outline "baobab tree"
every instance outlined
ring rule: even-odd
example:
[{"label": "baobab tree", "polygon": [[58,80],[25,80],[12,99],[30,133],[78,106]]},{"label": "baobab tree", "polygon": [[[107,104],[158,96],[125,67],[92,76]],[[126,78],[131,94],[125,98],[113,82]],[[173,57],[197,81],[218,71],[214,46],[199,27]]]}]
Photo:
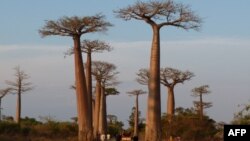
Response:
[{"label": "baobab tree", "polygon": [[182,83],[183,85],[184,81],[192,80],[190,79],[195,76],[194,75],[192,72],[188,71],[181,71],[173,68],[165,67],[167,68],[162,68],[160,73],[161,84],[162,84],[167,87],[168,96],[167,99],[167,113],[166,111],[168,118],[169,116],[169,122],[171,122],[174,114],[175,107],[175,103],[174,88],[178,83]]},{"label": "baobab tree", "polygon": [[209,108],[213,105],[212,104],[211,102],[205,102],[203,101],[203,97],[201,97],[205,94],[208,94],[212,92],[207,89],[209,89],[209,85],[201,85],[203,86],[196,87],[193,89],[192,90],[193,93],[192,96],[197,97],[199,97],[199,101],[194,101],[194,105],[197,109],[200,119],[201,120],[203,120],[204,114],[203,115],[203,111],[205,108]]},{"label": "baobab tree", "polygon": [[15,72],[14,77],[15,75],[15,80],[13,81],[6,80],[6,84],[9,85],[10,92],[14,94],[17,94],[17,101],[16,114],[15,121],[19,124],[20,124],[21,114],[21,95],[24,93],[33,89],[32,83],[30,82],[25,82],[31,77],[27,74],[22,70],[21,70],[19,66],[18,66],[14,68]]},{"label": "baobab tree", "polygon": [[71,17],[63,17],[56,21],[48,20],[43,28],[39,30],[40,35],[43,37],[54,35],[65,36],[69,36],[73,38],[74,46],[73,45],[74,51],[75,72],[76,90],[77,103],[78,121],[78,141],[92,141],[93,136],[92,133],[92,123],[91,114],[89,114],[91,108],[89,105],[90,102],[88,98],[89,98],[87,91],[86,81],[84,68],[81,51],[80,39],[83,34],[98,32],[103,32],[107,30],[107,28],[111,26],[110,22],[105,21],[105,16],[98,14],[93,16],[79,17],[75,16]]},{"label": "baobab tree", "polygon": [[134,96],[136,97],[135,102],[134,121],[134,137],[138,137],[138,130],[139,116],[139,101],[138,99],[139,95],[146,94],[146,91],[140,90],[142,89],[138,89],[136,90],[135,90],[127,92],[130,96]]},{"label": "baobab tree", "polygon": [[95,138],[99,137],[96,135],[101,134],[106,134],[107,132],[106,107],[106,96],[110,94],[117,94],[117,90],[112,88],[110,89],[105,88],[108,86],[112,86],[117,83],[116,78],[116,74],[117,76],[118,72],[116,72],[116,66],[110,63],[99,61],[93,61],[92,64],[92,74],[95,78],[96,82],[96,92],[95,97],[94,124],[94,138]]},{"label": "baobab tree", "polygon": [[[92,93],[92,77],[91,73],[92,67],[92,53],[101,53],[105,51],[111,51],[112,49],[112,47],[107,43],[103,41],[97,40],[83,40],[81,43],[81,51],[84,53],[86,53],[86,57],[87,56],[85,65],[86,67],[86,81],[88,96],[88,100],[89,98],[90,103],[88,103],[90,108],[88,109],[90,109],[89,113],[94,113],[93,112],[92,101],[93,94]],[[72,48],[66,52],[66,55],[69,55],[74,54],[74,49]],[[94,114],[90,114],[92,115]],[[92,117],[91,118],[92,120]]]},{"label": "baobab tree", "polygon": [[149,86],[148,103],[148,109],[146,129],[146,141],[161,141],[161,123],[160,125],[161,117],[161,109],[160,104],[161,106],[160,89],[160,30],[163,26],[167,27],[171,26],[187,30],[192,29],[199,30],[201,23],[201,19],[191,11],[189,7],[182,4],[176,3],[172,0],[167,1],[154,1],[142,2],[138,1],[133,5],[114,11],[117,15],[118,18],[121,18],[127,21],[132,19],[144,21],[151,26],[153,33],[150,62],[150,66],[149,73],[150,71],[149,83],[148,88]]},{"label": "baobab tree", "polygon": [[[169,117],[172,117],[174,114],[175,104],[174,91],[174,87],[179,83],[184,83],[184,81],[190,80],[194,75],[192,72],[188,71],[181,71],[173,68],[167,67],[165,68],[161,68],[160,75],[161,84],[162,84],[167,87],[168,96],[167,99],[167,112],[166,112]],[[137,72],[137,82],[143,85],[147,85],[149,80],[149,71],[146,69],[141,69],[140,69],[138,74]],[[171,121],[171,118],[170,119]]]},{"label": "baobab tree", "polygon": [[3,97],[5,96],[10,92],[11,88],[4,88],[6,89],[1,89],[0,92],[0,123],[2,119],[2,111],[1,113],[2,109],[2,105],[1,107]]}]

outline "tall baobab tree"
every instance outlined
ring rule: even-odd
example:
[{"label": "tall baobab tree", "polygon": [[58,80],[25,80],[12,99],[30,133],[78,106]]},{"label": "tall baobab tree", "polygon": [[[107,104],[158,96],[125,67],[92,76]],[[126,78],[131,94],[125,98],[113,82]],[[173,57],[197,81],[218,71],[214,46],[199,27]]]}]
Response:
[{"label": "tall baobab tree", "polygon": [[106,111],[106,95],[113,94],[117,94],[117,93],[116,89],[110,88],[112,89],[107,89],[106,86],[111,86],[117,83],[116,78],[116,74],[118,74],[119,73],[114,70],[116,70],[116,66],[112,64],[106,62],[98,61],[93,61],[92,64],[92,74],[95,78],[96,82],[95,108],[94,112],[94,136],[95,138],[99,137],[96,135],[101,134],[106,134],[107,130],[107,123],[105,115]]},{"label": "tall baobab tree", "polygon": [[192,90],[193,93],[192,96],[197,97],[199,97],[199,101],[194,101],[194,106],[199,110],[197,110],[201,121],[202,119],[203,121],[203,115],[204,117],[203,111],[205,108],[209,108],[213,105],[212,104],[211,102],[205,102],[203,101],[203,97],[201,97],[205,94],[208,94],[212,92],[207,89],[209,89],[209,85],[201,85],[203,86],[196,87],[193,89]]},{"label": "tall baobab tree", "polygon": [[73,45],[74,51],[75,72],[76,88],[77,105],[78,117],[78,141],[92,141],[93,136],[92,133],[92,123],[91,114],[89,114],[91,108],[88,103],[90,103],[88,97],[87,90],[86,81],[83,63],[81,51],[80,39],[83,34],[98,32],[102,32],[106,31],[109,26],[111,26],[110,22],[105,21],[104,16],[99,14],[93,16],[79,17],[75,16],[71,17],[63,17],[56,21],[48,20],[43,28],[38,31],[42,37],[51,36],[49,35],[69,36],[73,38],[74,46]]},{"label": "tall baobab tree", "polygon": [[161,69],[160,80],[161,78],[161,84],[162,84],[167,87],[168,94],[167,101],[167,114],[169,118],[169,122],[171,122],[174,114],[175,107],[175,103],[174,88],[178,83],[184,83],[184,81],[190,80],[195,75],[192,72],[188,71],[182,71],[172,68],[166,67]]},{"label": "tall baobab tree", "polygon": [[0,123],[2,119],[2,111],[1,113],[2,109],[2,105],[1,107],[2,102],[2,98],[8,94],[10,92],[11,88],[7,88],[5,89],[1,89],[0,92]]},{"label": "tall baobab tree", "polygon": [[134,137],[138,137],[138,129],[139,115],[139,101],[138,99],[139,95],[146,94],[146,91],[144,91],[140,89],[136,90],[135,90],[127,92],[130,96],[134,96],[136,97],[135,102],[134,121]]},{"label": "tall baobab tree", "polygon": [[[83,40],[81,43],[81,51],[87,55],[86,64],[86,81],[88,96],[88,101],[90,101],[89,106],[90,111],[89,113],[93,113],[92,100],[93,95],[92,92],[92,77],[91,73],[92,67],[92,53],[101,53],[105,51],[111,51],[112,49],[112,47],[110,45],[103,41],[97,40]],[[73,48],[67,51],[66,55],[69,55],[74,54],[74,50]],[[94,114],[90,114],[92,115]],[[92,117],[91,118],[92,120]]]},{"label": "tall baobab tree", "polygon": [[161,123],[160,125],[161,117],[161,109],[160,104],[161,106],[160,91],[160,29],[165,26],[170,27],[168,26],[173,26],[179,28],[187,30],[192,29],[198,30],[201,23],[201,19],[191,11],[189,7],[182,4],[176,3],[172,0],[166,1],[154,1],[142,2],[138,1],[133,5],[114,11],[117,15],[117,17],[121,18],[127,21],[132,19],[144,21],[151,26],[153,33],[150,62],[150,67],[149,71],[150,73],[149,82],[148,109],[146,129],[146,141],[161,141]]},{"label": "tall baobab tree", "polygon": [[33,89],[32,83],[30,82],[25,82],[31,77],[27,74],[22,70],[21,70],[19,66],[18,66],[14,68],[15,72],[14,77],[15,75],[15,80],[13,81],[6,80],[6,84],[9,85],[11,93],[16,94],[17,94],[17,99],[16,116],[15,121],[19,124],[20,124],[21,114],[21,95],[24,93]]}]

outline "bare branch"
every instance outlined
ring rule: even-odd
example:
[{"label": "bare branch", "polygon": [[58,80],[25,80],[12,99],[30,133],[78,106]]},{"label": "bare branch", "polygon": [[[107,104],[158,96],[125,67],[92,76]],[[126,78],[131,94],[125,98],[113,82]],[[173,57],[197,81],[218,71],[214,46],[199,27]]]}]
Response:
[{"label": "bare branch", "polygon": [[12,88],[4,88],[6,89],[1,89],[0,92],[0,100],[2,98],[9,93],[10,93],[11,89]]},{"label": "bare branch", "polygon": [[27,82],[25,81],[31,77],[27,74],[22,70],[21,70],[19,66],[18,66],[14,68],[15,72],[14,77],[15,75],[15,80],[13,81],[6,80],[5,83],[10,86],[9,89],[10,93],[16,94],[20,93],[21,94],[28,91],[32,90],[35,87],[33,87],[31,82]]},{"label": "bare branch", "polygon": [[162,68],[160,74],[161,72],[160,77],[160,79],[162,84],[168,87],[172,87],[178,83],[184,83],[184,81],[189,80],[193,77],[194,77],[194,74],[191,72],[187,71],[183,72],[179,70],[171,68],[167,68],[169,67],[165,68]]},{"label": "bare branch", "polygon": [[140,90],[142,89],[139,89],[135,90],[127,92],[130,96],[140,95],[145,94],[146,94],[146,91]]},{"label": "bare branch", "polygon": [[73,36],[77,35],[79,36],[85,33],[94,32],[104,32],[108,29],[106,28],[113,25],[112,24],[108,22],[105,21],[105,16],[101,14],[97,14],[93,16],[79,17],[75,16],[71,17],[63,17],[56,21],[48,20],[43,28],[40,29],[39,32],[42,37],[50,36],[50,35],[69,36]]},{"label": "bare branch", "polygon": [[[112,49],[112,47],[107,43],[103,41],[97,40],[83,40],[81,44],[81,51],[85,53],[90,54],[94,52],[99,53],[101,53],[105,51],[111,51]],[[75,49],[71,48],[65,53],[65,56],[74,54],[74,50]]]},{"label": "bare branch", "polygon": [[132,20],[130,19],[142,20],[146,22],[151,25],[158,25],[158,27],[169,26],[173,26],[185,29],[186,30],[192,29],[199,30],[200,27],[202,22],[201,18],[200,18],[196,15],[194,13],[189,7],[182,4],[176,3],[172,0],[167,0],[169,1],[156,1],[142,2],[138,2],[131,6],[114,11],[114,12],[118,18],[121,18],[125,20]]},{"label": "bare branch", "polygon": [[117,85],[119,83],[116,78],[116,75],[120,72],[114,71],[116,70],[116,66],[114,64],[106,63],[108,62],[97,61],[93,61],[92,64],[92,74],[96,79],[96,80],[101,82],[103,84],[101,85],[108,86]]},{"label": "bare branch", "polygon": [[195,87],[196,88],[192,89],[193,95],[191,95],[196,97],[204,94],[208,94],[212,92],[207,89],[209,89],[209,85],[201,85],[203,86]]},{"label": "bare branch", "polygon": [[137,74],[138,77],[136,79],[137,82],[142,85],[148,85],[149,77],[149,70],[147,69],[140,69],[138,73]]}]

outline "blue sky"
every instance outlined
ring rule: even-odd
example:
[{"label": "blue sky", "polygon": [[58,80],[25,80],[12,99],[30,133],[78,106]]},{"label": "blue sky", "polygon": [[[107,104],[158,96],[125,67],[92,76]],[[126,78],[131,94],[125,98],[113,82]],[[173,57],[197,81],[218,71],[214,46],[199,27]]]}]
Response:
[{"label": "blue sky", "polygon": [[[50,115],[59,120],[68,120],[76,114],[74,91],[70,90],[69,87],[74,81],[74,66],[72,57],[63,58],[64,53],[68,48],[72,46],[72,39],[68,37],[51,37],[41,38],[37,32],[44,24],[46,20],[56,20],[63,16],[90,16],[99,13],[106,15],[106,19],[114,25],[105,33],[99,33],[84,35],[81,39],[98,39],[106,41],[111,44],[114,48],[112,52],[94,55],[94,60],[104,60],[113,63],[118,66],[119,75],[119,79],[122,83],[118,87],[121,93],[119,96],[108,97],[108,113],[116,115],[126,123],[133,104],[134,98],[126,96],[126,91],[140,88],[147,89],[143,86],[138,85],[135,81],[135,73],[141,68],[148,67],[149,56],[152,33],[150,27],[142,21],[130,21],[126,22],[116,18],[112,11],[134,3],[134,0],[73,0],[69,1],[53,0],[45,0],[41,1],[35,0],[2,0],[0,3],[0,75],[0,88],[6,87],[3,81],[13,79],[13,67],[20,65],[31,77],[30,81],[34,83],[35,89],[28,93],[23,95],[23,116],[29,116],[34,117]],[[187,1],[183,0],[178,1],[189,5],[203,20],[201,31],[197,32],[193,31],[185,31],[171,27],[161,29],[161,67],[169,66],[182,70],[190,70],[196,75],[191,81],[178,85],[175,90],[176,94],[176,106],[191,107],[194,98],[190,96],[192,88],[205,84],[210,85],[212,93],[203,98],[205,100],[213,102],[213,107],[206,110],[207,114],[217,121],[224,121],[228,122],[232,120],[234,111],[235,113],[238,109],[237,105],[249,102],[250,68],[249,60],[250,44],[250,28],[249,7],[250,1],[246,0],[237,1],[233,0],[191,0]],[[15,95],[7,95],[3,101],[3,114],[14,116],[16,99]],[[162,112],[165,112],[166,102],[166,89],[162,86]],[[146,105],[146,95],[140,98],[140,105],[143,115],[145,115]]]}]

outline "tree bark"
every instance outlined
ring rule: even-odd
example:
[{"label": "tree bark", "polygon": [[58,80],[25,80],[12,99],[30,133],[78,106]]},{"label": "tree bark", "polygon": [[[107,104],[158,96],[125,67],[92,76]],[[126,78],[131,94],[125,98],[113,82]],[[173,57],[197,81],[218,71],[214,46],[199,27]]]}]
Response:
[{"label": "tree bark", "polygon": [[138,111],[139,107],[138,102],[138,95],[136,95],[135,106],[135,113],[134,117],[135,115],[134,120],[134,136],[138,136],[138,123],[139,119],[137,118],[139,118]]},{"label": "tree bark", "polygon": [[20,124],[21,114],[21,94],[22,93],[18,92],[17,97],[17,101],[16,114],[16,123]]},{"label": "tree bark", "polygon": [[148,105],[148,118],[146,138],[146,141],[160,141],[161,139],[161,107],[160,88],[160,30],[158,26],[156,25],[152,25],[153,31],[153,36],[151,52],[150,65],[150,69],[149,86]]},{"label": "tree bark", "polygon": [[199,105],[200,109],[199,112],[200,110],[200,120],[203,120],[203,104],[202,93],[200,93],[200,107]]},{"label": "tree bark", "polygon": [[89,122],[93,123],[92,118],[93,120],[93,114],[92,99],[92,81],[91,68],[92,60],[91,53],[87,53],[86,68],[86,80],[87,78],[86,82],[88,95],[88,104],[89,108],[90,120]]},{"label": "tree bark", "polygon": [[105,95],[105,91],[103,97],[104,97],[104,101],[102,102],[104,102],[103,107],[104,105],[103,111],[104,109],[103,114],[104,112],[103,116],[104,114],[103,120],[104,118],[103,122],[104,120],[104,127],[103,125],[104,128],[105,140],[107,136],[106,137],[107,133],[107,107],[106,100],[107,96]]},{"label": "tree bark", "polygon": [[0,97],[0,123],[2,120],[2,112],[1,114],[2,109],[1,105],[2,101],[2,97]]},{"label": "tree bark", "polygon": [[75,35],[73,38],[74,42],[74,49],[75,55],[74,53],[75,66],[75,70],[76,90],[77,103],[78,119],[78,140],[81,141],[92,141],[92,123],[88,122],[91,121],[89,112],[88,96],[86,85],[86,81],[83,64],[81,51],[80,46],[80,36]]},{"label": "tree bark", "polygon": [[167,104],[167,116],[170,118],[168,119],[170,123],[172,122],[174,114],[175,108],[175,100],[174,93],[174,89],[175,88],[171,87],[166,88],[168,89],[168,93]]},{"label": "tree bark", "polygon": [[98,130],[99,125],[100,109],[101,92],[101,82],[97,81],[96,84],[96,92],[95,103],[94,118],[94,138],[96,139],[98,138],[98,134],[100,134]]},{"label": "tree bark", "polygon": [[101,104],[100,108],[100,112],[99,125],[99,130],[100,134],[102,134],[106,135],[107,133],[107,120],[106,116],[107,118],[106,107],[106,100],[105,91],[105,87],[102,86],[101,99],[100,106]]}]

